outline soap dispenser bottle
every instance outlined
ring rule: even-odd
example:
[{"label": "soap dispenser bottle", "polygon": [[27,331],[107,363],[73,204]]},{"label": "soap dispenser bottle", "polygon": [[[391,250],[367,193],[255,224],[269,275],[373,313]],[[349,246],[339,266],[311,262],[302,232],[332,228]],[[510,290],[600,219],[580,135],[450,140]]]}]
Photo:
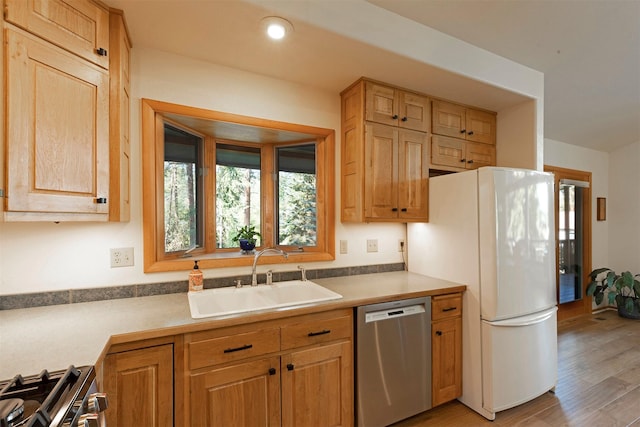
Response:
[{"label": "soap dispenser bottle", "polygon": [[198,260],[195,260],[193,270],[189,274],[189,292],[195,292],[203,290],[203,274],[201,270],[199,270],[198,264]]}]

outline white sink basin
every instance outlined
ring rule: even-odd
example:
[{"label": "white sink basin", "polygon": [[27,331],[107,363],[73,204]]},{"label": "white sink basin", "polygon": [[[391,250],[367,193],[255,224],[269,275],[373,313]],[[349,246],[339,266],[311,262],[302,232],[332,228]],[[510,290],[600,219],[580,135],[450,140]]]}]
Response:
[{"label": "white sink basin", "polygon": [[242,313],[253,311],[320,302],[342,298],[343,296],[310,281],[295,280],[291,281],[276,282],[272,285],[244,286],[240,288],[230,287],[211,289],[198,292],[189,292],[188,296],[191,314],[192,318],[199,318],[219,316]]}]

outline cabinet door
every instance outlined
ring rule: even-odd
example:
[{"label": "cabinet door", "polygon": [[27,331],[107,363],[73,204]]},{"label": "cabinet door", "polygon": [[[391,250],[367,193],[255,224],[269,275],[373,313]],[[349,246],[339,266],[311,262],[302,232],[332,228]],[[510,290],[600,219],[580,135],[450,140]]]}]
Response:
[{"label": "cabinet door", "polygon": [[428,164],[429,160],[428,151],[428,138],[425,133],[410,131],[399,131],[399,153],[398,157],[399,161],[398,167],[399,171],[398,194],[399,218],[403,219],[420,220],[426,221],[428,217],[428,183],[429,171]]},{"label": "cabinet door", "polygon": [[93,214],[91,220],[106,220],[108,211],[107,203],[97,203],[98,198],[108,199],[109,193],[109,77],[106,71],[35,37],[7,29],[7,71],[6,75],[7,141],[6,161],[8,166],[7,177],[7,211]]},{"label": "cabinet door", "polygon": [[5,0],[5,20],[10,22],[106,69],[109,69],[109,60],[107,56],[109,45],[109,12],[91,1],[29,0]]},{"label": "cabinet door", "polygon": [[464,170],[466,163],[466,145],[465,141],[455,138],[432,135],[431,152],[431,163],[437,165],[453,167]]},{"label": "cabinet door", "polygon": [[402,91],[398,91],[399,93],[398,109],[399,111],[398,126],[402,128],[415,130],[425,132],[429,131],[431,120],[431,111],[429,98],[416,94]]},{"label": "cabinet door", "polygon": [[282,355],[282,426],[318,427],[349,426],[353,424],[353,391],[352,350],[350,342],[339,342]]},{"label": "cabinet door", "polygon": [[467,142],[466,145],[466,152],[465,156],[466,160],[466,169],[475,169],[486,166],[494,166],[496,163],[496,151],[495,146],[486,144]]},{"label": "cabinet door", "polygon": [[173,347],[170,343],[165,345],[107,355],[105,359],[105,368],[104,385],[109,401],[109,405],[106,411],[107,425],[120,426],[143,426],[154,427],[174,425],[173,404]]},{"label": "cabinet door", "polygon": [[433,101],[432,106],[432,133],[440,135],[455,137],[464,139],[466,130],[465,127],[466,123],[465,118],[465,108],[459,105],[442,101]]},{"label": "cabinet door", "polygon": [[398,98],[397,91],[393,88],[377,84],[371,82],[367,82],[365,92],[365,120],[383,124],[397,126],[398,122]]},{"label": "cabinet door", "polygon": [[462,392],[462,340],[461,336],[462,326],[462,322],[461,317],[455,317],[447,320],[443,320],[432,323],[432,397],[434,406],[450,401],[460,396]]},{"label": "cabinet door", "polygon": [[489,144],[496,144],[496,115],[482,111],[471,109],[466,109],[466,139],[469,141],[479,142]]},{"label": "cabinet door", "polygon": [[380,219],[397,218],[398,214],[397,195],[398,171],[398,128],[375,124],[365,124],[365,218],[370,219]]},{"label": "cabinet door", "polygon": [[280,426],[280,377],[279,372],[280,366],[278,357],[272,357],[221,368],[215,368],[205,372],[191,375],[190,394],[190,409],[191,423],[192,427],[215,426],[256,426]]}]

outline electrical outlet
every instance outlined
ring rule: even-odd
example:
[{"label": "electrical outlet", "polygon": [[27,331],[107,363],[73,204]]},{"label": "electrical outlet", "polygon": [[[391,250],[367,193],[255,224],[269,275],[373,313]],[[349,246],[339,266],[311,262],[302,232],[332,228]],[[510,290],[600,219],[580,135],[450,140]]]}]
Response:
[{"label": "electrical outlet", "polygon": [[117,267],[134,266],[134,260],[133,256],[134,254],[134,250],[131,246],[127,248],[114,248],[110,249],[110,258],[111,268]]},{"label": "electrical outlet", "polygon": [[406,244],[404,239],[399,239],[398,242],[398,252],[404,252],[405,250]]},{"label": "electrical outlet", "polygon": [[340,240],[340,254],[347,254],[348,252],[348,241],[346,240]]},{"label": "electrical outlet", "polygon": [[368,239],[367,242],[367,252],[378,252],[378,240],[376,239]]}]

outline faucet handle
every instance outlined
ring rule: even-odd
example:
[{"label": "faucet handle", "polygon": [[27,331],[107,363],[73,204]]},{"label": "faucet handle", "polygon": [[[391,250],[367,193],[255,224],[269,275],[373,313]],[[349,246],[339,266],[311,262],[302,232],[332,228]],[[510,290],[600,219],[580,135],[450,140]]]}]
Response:
[{"label": "faucet handle", "polygon": [[301,280],[303,281],[307,281],[306,275],[306,271],[304,267],[302,265],[298,265],[297,267],[301,272]]},{"label": "faucet handle", "polygon": [[272,270],[268,270],[266,273],[266,284],[268,285],[272,285],[272,278],[273,274]]},{"label": "faucet handle", "polygon": [[236,281],[235,279],[235,284],[236,288],[241,288],[242,286],[242,281],[241,279],[237,279]]}]

